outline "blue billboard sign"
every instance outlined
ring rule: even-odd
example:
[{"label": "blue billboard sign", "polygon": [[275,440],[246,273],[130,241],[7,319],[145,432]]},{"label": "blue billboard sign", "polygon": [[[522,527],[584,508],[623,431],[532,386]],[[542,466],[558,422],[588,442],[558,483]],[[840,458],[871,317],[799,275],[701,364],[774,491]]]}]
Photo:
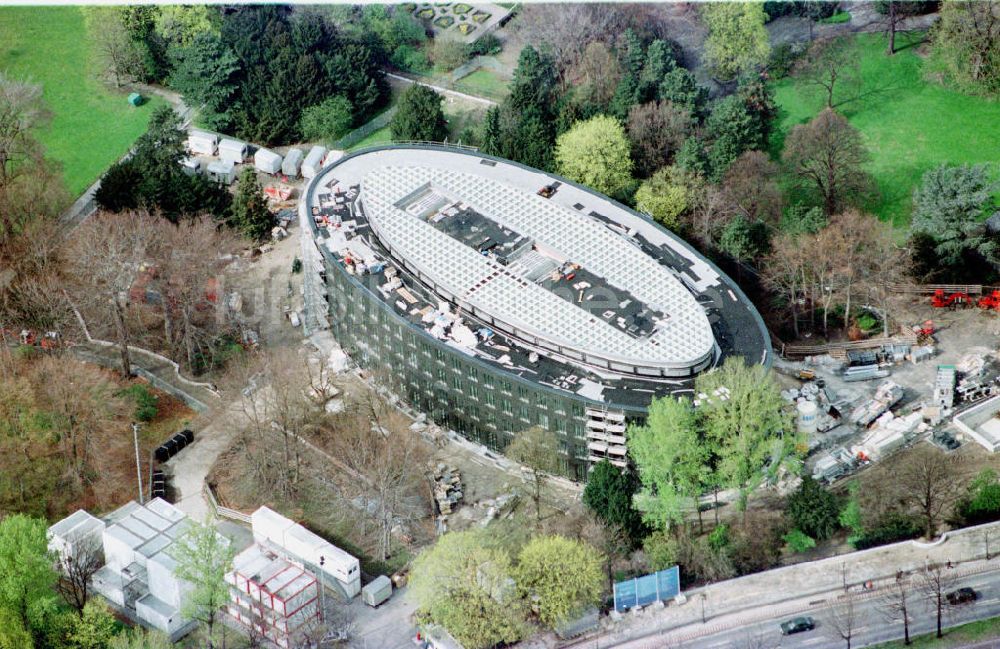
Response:
[{"label": "blue billboard sign", "polygon": [[652,574],[615,583],[614,588],[614,599],[615,611],[624,612],[636,606],[646,606],[657,601],[663,601],[674,598],[680,593],[679,580],[679,567],[675,566],[666,570]]}]

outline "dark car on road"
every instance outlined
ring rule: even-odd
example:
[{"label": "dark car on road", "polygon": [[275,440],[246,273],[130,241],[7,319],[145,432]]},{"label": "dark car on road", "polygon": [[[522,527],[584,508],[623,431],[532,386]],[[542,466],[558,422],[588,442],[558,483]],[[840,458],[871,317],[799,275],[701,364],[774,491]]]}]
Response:
[{"label": "dark car on road", "polygon": [[946,598],[947,602],[952,605],[956,605],[974,602],[978,596],[976,592],[972,588],[964,587],[951,592],[947,593]]},{"label": "dark car on road", "polygon": [[813,630],[815,626],[814,620],[810,617],[806,616],[792,619],[784,622],[780,624],[782,635],[790,635]]}]

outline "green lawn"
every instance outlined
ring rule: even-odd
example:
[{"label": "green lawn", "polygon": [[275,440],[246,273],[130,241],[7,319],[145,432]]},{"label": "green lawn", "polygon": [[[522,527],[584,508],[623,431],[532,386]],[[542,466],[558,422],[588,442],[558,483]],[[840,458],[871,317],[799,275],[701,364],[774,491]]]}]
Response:
[{"label": "green lawn", "polygon": [[51,122],[36,134],[45,148],[47,157],[61,164],[67,188],[73,197],[78,196],[105,171],[107,167],[123,155],[144,130],[152,110],[164,102],[155,97],[139,108],[131,107],[126,100],[127,93],[111,92],[94,78],[95,55],[84,26],[83,15],[79,7],[0,7],[0,71],[10,76],[41,84],[47,108],[51,114]]},{"label": "green lawn", "polygon": [[984,620],[961,625],[945,630],[943,638],[937,639],[933,633],[911,638],[912,642],[907,648],[902,640],[873,645],[868,649],[945,649],[962,647],[972,643],[988,640],[1000,637],[1000,616]]},{"label": "green lawn", "polygon": [[[865,93],[862,99],[837,107],[863,135],[872,157],[869,167],[877,182],[881,197],[869,210],[900,227],[909,223],[912,191],[924,171],[941,163],[991,163],[994,175],[1000,178],[1000,150],[994,144],[1000,141],[1000,103],[958,93],[923,79],[923,60],[915,53],[916,43],[908,43],[904,37],[902,45],[913,45],[891,57],[885,56],[885,39],[880,35],[858,35],[862,52],[861,67]],[[776,98],[780,108],[779,123],[774,141],[774,152],[780,152],[785,135],[793,125],[811,120],[821,106],[821,100],[799,90],[790,78],[777,83]]]},{"label": "green lawn", "polygon": [[480,68],[458,80],[455,84],[455,89],[461,92],[496,100],[502,100],[507,94],[509,81],[490,70]]},{"label": "green lawn", "polygon": [[373,132],[369,135],[352,146],[348,150],[350,151],[371,146],[390,143],[392,140],[390,130],[388,126],[387,126]]}]

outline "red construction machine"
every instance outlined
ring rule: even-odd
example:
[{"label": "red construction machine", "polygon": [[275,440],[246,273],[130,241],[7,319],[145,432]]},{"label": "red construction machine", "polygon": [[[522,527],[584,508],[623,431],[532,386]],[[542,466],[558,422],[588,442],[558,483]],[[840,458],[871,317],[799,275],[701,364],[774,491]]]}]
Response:
[{"label": "red construction machine", "polygon": [[979,308],[986,310],[996,310],[1000,311],[1000,290],[993,290],[991,293],[982,297],[978,301]]},{"label": "red construction machine", "polygon": [[944,289],[937,289],[932,296],[931,303],[932,307],[939,308],[944,308],[949,307],[953,308],[968,305],[972,303],[972,299],[968,293],[959,291],[947,294]]}]

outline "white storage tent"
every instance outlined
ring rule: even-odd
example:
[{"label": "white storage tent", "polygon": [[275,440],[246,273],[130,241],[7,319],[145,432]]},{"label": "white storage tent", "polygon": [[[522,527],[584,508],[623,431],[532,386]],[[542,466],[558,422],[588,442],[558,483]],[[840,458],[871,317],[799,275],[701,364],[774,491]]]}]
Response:
[{"label": "white storage tent", "polygon": [[215,155],[218,142],[218,136],[214,134],[196,130],[192,130],[189,134],[187,141],[187,147],[190,152],[197,155],[206,155],[211,156]]},{"label": "white storage tent", "polygon": [[232,184],[235,179],[235,164],[231,161],[214,161],[209,163],[206,169],[207,177],[212,181],[223,184],[228,185]]},{"label": "white storage tent", "polygon": [[338,161],[345,156],[345,152],[341,150],[329,150],[324,158],[322,165],[324,167]]},{"label": "white storage tent", "polygon": [[218,155],[221,160],[231,162],[235,164],[241,163],[246,159],[248,147],[246,143],[231,139],[224,139],[218,143]]},{"label": "white storage tent", "polygon": [[327,151],[324,146],[316,145],[311,148],[302,165],[301,169],[301,173],[304,178],[310,179],[316,176],[323,164],[323,160],[326,155]]},{"label": "white storage tent", "polygon": [[254,165],[256,169],[264,173],[275,174],[282,170],[282,156],[269,150],[261,148],[256,151],[254,155]]},{"label": "white storage tent", "polygon": [[304,156],[302,149],[294,148],[287,152],[284,159],[281,170],[283,174],[291,178],[298,177]]}]

